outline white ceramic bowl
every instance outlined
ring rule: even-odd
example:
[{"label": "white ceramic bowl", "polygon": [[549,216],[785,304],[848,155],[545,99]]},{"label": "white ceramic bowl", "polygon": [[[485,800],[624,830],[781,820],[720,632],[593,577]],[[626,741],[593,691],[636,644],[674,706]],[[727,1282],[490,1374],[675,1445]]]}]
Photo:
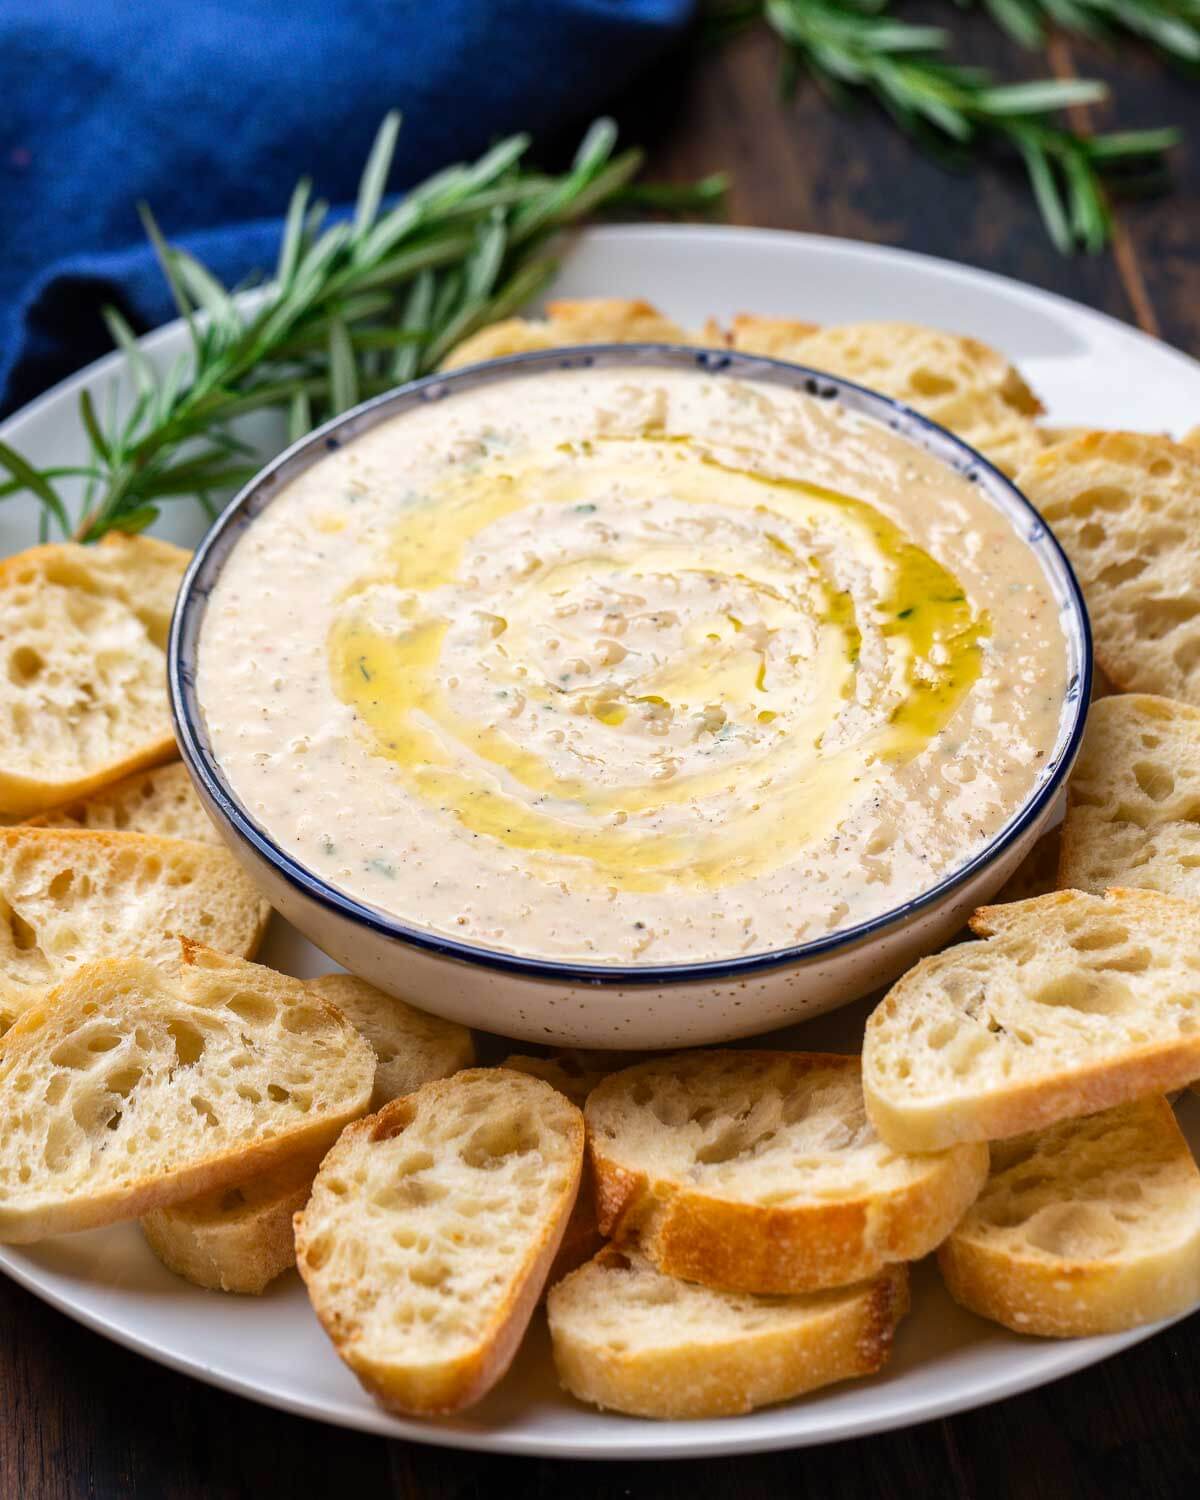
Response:
[{"label": "white ceramic bowl", "polygon": [[[722,1041],[790,1024],[871,992],[952,937],[972,911],[1002,885],[1047,825],[1080,743],[1091,686],[1092,648],[1086,609],[1075,577],[1057,541],[1013,484],[959,439],[907,408],[850,382],[795,365],[741,354],[647,345],[621,345],[520,355],[415,382],[346,413],[285,452],[235,497],[196,554],[182,585],[169,645],[170,692],[177,736],[196,788],[230,847],[274,907],[327,954],[361,977],[436,1013],[476,1027],[531,1041],[603,1048],[664,1048]],[[494,381],[533,378],[551,369],[631,365],[647,368],[701,368],[711,376],[745,378],[799,388],[875,418],[969,478],[1011,520],[1040,560],[1058,607],[1069,656],[1068,685],[1055,744],[1029,797],[983,851],[931,889],[871,920],[801,945],[728,960],[629,967],[544,960],[480,947],[408,925],[333,888],[282,850],[239,802],[211,751],[195,691],[197,645],[207,600],[228,554],[254,519],[302,470],[384,420]]]}]

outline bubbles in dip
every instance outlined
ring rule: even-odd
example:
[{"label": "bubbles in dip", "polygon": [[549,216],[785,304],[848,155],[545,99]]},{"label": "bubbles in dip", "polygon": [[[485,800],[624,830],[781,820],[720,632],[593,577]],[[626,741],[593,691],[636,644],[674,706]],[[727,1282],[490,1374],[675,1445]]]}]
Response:
[{"label": "bubbles in dip", "polygon": [[800,393],[684,371],[556,372],[472,391],[385,423],[301,476],[260,516],[229,558],[208,608],[200,645],[199,694],[215,753],[236,794],[281,846],[339,887],[410,922],[477,943],[545,957],[661,963],[720,958],[785,946],[873,916],[924,890],[975,854],[1028,797],[1057,735],[1066,666],[1065,643],[1039,562],[978,489],[881,426]]}]

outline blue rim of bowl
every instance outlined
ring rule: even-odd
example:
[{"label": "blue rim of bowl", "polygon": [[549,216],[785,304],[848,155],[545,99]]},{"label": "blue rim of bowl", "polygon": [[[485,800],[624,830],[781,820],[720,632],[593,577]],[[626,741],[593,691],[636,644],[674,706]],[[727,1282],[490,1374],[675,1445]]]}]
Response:
[{"label": "blue rim of bowl", "polygon": [[[193,776],[239,836],[302,895],[380,935],[449,960],[550,983],[619,988],[734,981],[822,958],[880,936],[942,901],[999,857],[1050,808],[1079,750],[1092,688],[1093,660],[1090,624],[1082,592],[1063,549],[1035,508],[1003,473],[958,437],[902,403],[846,379],[797,364],[732,351],[665,344],[603,344],[518,354],[425,377],[372,399],[335,418],[284,451],[236,494],[205,537],[183,578],[168,643],[168,677],[172,712],[183,758]],[[729,959],[639,966],[541,959],[467,943],[407,924],[338,890],[288,855],[252,819],[222,775],[201,728],[194,664],[204,611],[224,561],[253,521],[297,475],[381,422],[465,391],[542,372],[620,367],[700,370],[715,376],[754,380],[800,390],[820,400],[834,400],[881,423],[942,461],[980,488],[1037,554],[1053,591],[1071,662],[1057,742],[1031,795],[997,834],[965,864],[913,898],[863,922],[799,944]]]}]

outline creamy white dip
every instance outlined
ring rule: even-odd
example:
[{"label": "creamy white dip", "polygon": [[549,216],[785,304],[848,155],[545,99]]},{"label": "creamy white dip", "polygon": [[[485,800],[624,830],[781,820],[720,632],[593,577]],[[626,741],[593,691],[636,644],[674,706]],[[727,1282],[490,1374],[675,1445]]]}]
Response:
[{"label": "creamy white dip", "polygon": [[628,369],[550,373],[496,384],[396,417],[320,460],[278,495],[231,552],[207,607],[199,645],[198,696],[217,762],[250,815],[285,851],[343,891],[409,923],[479,945],[547,958],[651,964],[728,958],[809,940],[876,915],[929,888],[977,853],[1027,799],[1058,735],[1068,658],[1056,608],[1038,558],[978,488],[883,426],[802,393],[695,372]]}]

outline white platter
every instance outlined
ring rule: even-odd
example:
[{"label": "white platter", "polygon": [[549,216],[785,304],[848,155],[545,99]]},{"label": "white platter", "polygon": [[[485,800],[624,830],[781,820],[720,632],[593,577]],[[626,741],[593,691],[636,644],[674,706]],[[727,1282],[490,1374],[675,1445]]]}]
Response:
[{"label": "white platter", "polygon": [[[130,1224],[0,1253],[0,1268],[69,1316],[161,1363],[273,1406],[354,1428],[425,1442],[536,1456],[612,1458],[687,1457],[803,1446],[914,1424],[1030,1389],[1110,1356],[1156,1331],[1057,1343],[1021,1338],[966,1314],[950,1302],[930,1264],[915,1271],[913,1312],[900,1331],[894,1358],[886,1373],[740,1418],[704,1422],[652,1423],[588,1410],[555,1387],[545,1328],[538,1319],[509,1377],[484,1403],[457,1420],[421,1423],[391,1417],[376,1407],[334,1355],[312,1316],[296,1275],[285,1276],[260,1299],[229,1298],[192,1288],[161,1268]],[[686,325],[744,310],[830,322],[886,318],[940,325],[984,338],[1011,355],[1047,403],[1053,422],[1185,431],[1200,410],[1200,364],[1104,315],[996,276],[901,251],[803,235],[726,228],[614,227],[587,232],[574,244],[553,292],[558,296],[644,296]],[[114,357],[65,382],[1,426],[0,435],[38,464],[66,463],[83,454],[75,412],[80,388],[102,398],[120,364]],[[277,920],[263,960],[304,976],[330,967],[318,951]],[[856,1047],[864,1010],[856,1007],[796,1029],[793,1045]],[[37,510],[31,502],[10,499],[0,510],[0,553],[37,540]],[[174,323],[144,341],[153,358],[168,363],[186,348],[186,331]],[[166,516],[160,532],[187,544],[199,535],[198,515],[185,504]],[[1189,1097],[1180,1114],[1195,1147],[1200,1146],[1200,1103]],[[279,439],[268,422],[254,429],[265,446]]]}]

